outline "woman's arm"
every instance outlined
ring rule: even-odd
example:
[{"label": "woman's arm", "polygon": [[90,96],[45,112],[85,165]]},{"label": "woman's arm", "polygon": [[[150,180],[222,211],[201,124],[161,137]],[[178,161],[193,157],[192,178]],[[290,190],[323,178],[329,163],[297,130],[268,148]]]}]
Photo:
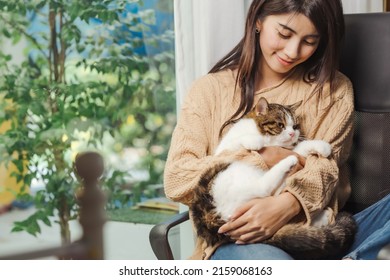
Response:
[{"label": "woman's arm", "polygon": [[338,90],[333,93],[333,103],[321,111],[316,118],[310,120],[306,120],[306,135],[308,139],[320,139],[326,141],[332,145],[332,155],[328,158],[322,158],[315,155],[309,155],[306,160],[305,168],[299,172],[287,178],[286,183],[286,190],[295,196],[301,204],[306,222],[311,223],[311,217],[328,206],[335,197],[336,188],[338,185],[340,167],[345,166],[351,149],[353,137],[354,109],[352,85],[348,79],[339,76],[338,82],[339,86]]}]

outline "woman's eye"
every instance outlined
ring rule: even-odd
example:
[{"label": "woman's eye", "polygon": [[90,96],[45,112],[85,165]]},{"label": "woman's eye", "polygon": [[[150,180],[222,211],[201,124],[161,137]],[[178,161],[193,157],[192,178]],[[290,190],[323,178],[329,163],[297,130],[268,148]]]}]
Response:
[{"label": "woman's eye", "polygon": [[305,39],[304,43],[309,46],[315,46],[317,43],[317,41],[306,41]]},{"label": "woman's eye", "polygon": [[280,32],[278,32],[279,37],[283,38],[281,39],[286,39],[290,38],[290,35],[286,35]]}]

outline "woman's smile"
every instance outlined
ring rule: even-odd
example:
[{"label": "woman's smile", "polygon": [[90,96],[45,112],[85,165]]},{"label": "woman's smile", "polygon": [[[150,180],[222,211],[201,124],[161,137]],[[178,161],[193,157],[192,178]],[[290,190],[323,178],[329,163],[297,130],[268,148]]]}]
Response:
[{"label": "woman's smile", "polygon": [[277,59],[280,63],[281,64],[284,66],[290,67],[289,66],[293,65],[294,61],[295,60],[287,60],[282,58],[278,55],[276,54]]}]

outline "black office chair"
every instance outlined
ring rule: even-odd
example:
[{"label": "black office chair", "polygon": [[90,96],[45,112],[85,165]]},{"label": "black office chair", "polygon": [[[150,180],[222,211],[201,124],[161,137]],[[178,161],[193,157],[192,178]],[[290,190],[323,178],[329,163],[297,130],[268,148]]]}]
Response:
[{"label": "black office chair", "polygon": [[390,13],[371,13],[367,14],[353,14],[345,16],[346,26],[345,42],[341,61],[340,70],[351,79],[354,87],[355,99],[356,121],[355,120],[356,130],[354,136],[354,144],[351,159],[350,157],[352,193],[347,205],[347,209],[353,212],[357,212],[372,204],[390,192],[390,53],[389,49],[390,43]]},{"label": "black office chair", "polygon": [[[340,71],[349,77],[353,83],[355,95],[356,125],[352,155],[350,159],[352,192],[351,196],[345,209],[355,213],[371,205],[390,192],[390,47],[390,13],[371,13],[369,14],[355,14],[345,15],[346,34],[340,67]],[[189,215],[187,211],[166,222],[154,226],[150,233],[150,242],[157,259],[174,259],[168,240],[168,234],[170,229],[188,219]],[[390,247],[386,246],[377,258],[390,259]]]}]

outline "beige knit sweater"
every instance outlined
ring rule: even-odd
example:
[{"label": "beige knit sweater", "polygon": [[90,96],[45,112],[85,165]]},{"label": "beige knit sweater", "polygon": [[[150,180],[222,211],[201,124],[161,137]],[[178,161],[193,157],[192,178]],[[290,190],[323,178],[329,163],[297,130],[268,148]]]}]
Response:
[{"label": "beige knit sweater", "polygon": [[[304,101],[297,112],[300,117],[301,132],[309,139],[322,139],[331,143],[333,150],[333,157],[329,159],[319,158],[315,156],[308,156],[304,169],[287,178],[286,183],[286,190],[295,196],[301,204],[303,209],[302,221],[310,223],[311,217],[327,206],[331,207],[335,213],[345,202],[350,192],[346,163],[352,142],[353,126],[353,92],[351,83],[343,74],[338,73],[335,80],[336,90],[330,94],[329,85],[325,87],[321,96],[311,94],[314,86],[303,81],[301,77],[297,75],[290,77],[274,87],[255,92],[255,104],[262,95],[271,103],[292,104],[298,101]],[[240,97],[238,90],[235,91],[235,71],[225,70],[221,72],[207,75],[194,82],[186,97],[173,135],[164,175],[164,184],[167,197],[175,201],[188,204],[192,197],[192,190],[196,187],[200,177],[207,169],[220,162],[230,162],[234,160],[245,160],[261,168],[267,168],[262,158],[257,152],[244,150],[237,152],[226,152],[216,156],[212,155],[219,142],[219,132],[221,127],[238,108]],[[208,248],[202,240],[198,238],[192,259],[208,259],[216,248]]]}]

